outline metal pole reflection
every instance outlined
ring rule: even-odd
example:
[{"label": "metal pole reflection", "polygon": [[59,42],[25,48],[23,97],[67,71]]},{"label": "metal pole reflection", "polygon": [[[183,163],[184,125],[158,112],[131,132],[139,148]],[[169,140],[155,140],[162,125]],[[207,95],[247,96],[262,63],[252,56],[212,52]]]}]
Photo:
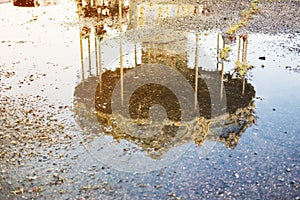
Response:
[{"label": "metal pole reflection", "polygon": [[122,0],[119,0],[119,21],[120,37],[120,73],[121,89],[121,104],[123,108],[124,100],[124,83],[123,76],[124,74],[123,69],[123,64],[122,47]]},{"label": "metal pole reflection", "polygon": [[[224,99],[223,98],[223,86],[224,88],[223,84],[223,80],[225,71],[225,67],[224,60],[222,60],[222,64],[221,75],[221,80],[220,95],[220,100]],[[222,38],[223,42],[222,45],[223,43],[222,49],[224,49],[225,45],[225,41],[223,36]]]},{"label": "metal pole reflection", "polygon": [[223,92],[224,82],[223,84],[225,69],[224,70],[225,66],[224,68],[224,63],[222,60],[221,78],[221,82],[220,93],[220,100],[224,99],[223,98]]},{"label": "metal pole reflection", "polygon": [[99,78],[100,76],[99,80],[100,86],[100,91],[102,91],[102,71],[103,71],[102,67],[102,63],[101,48],[101,42],[100,37],[98,42],[99,46],[99,50],[98,53],[99,61],[98,59],[99,65],[99,73],[100,71]]},{"label": "metal pole reflection", "polygon": [[220,43],[219,39],[220,41],[220,35],[218,32],[217,37],[217,71],[219,67],[219,62],[220,50],[220,46],[219,41]]},{"label": "metal pole reflection", "polygon": [[241,45],[241,37],[239,37],[238,44],[238,51],[237,60],[240,61],[240,57]]},{"label": "metal pole reflection", "polygon": [[137,67],[137,55],[136,42],[134,45],[134,61],[135,59],[134,67]]},{"label": "metal pole reflection", "polygon": [[82,36],[82,34],[80,30],[80,52],[81,66],[82,77],[82,81],[84,81],[85,78],[84,73],[84,68],[83,53],[83,44],[82,39],[83,41]]},{"label": "metal pole reflection", "polygon": [[99,70],[98,67],[99,69],[98,61],[99,63],[98,56],[98,45],[96,33],[95,34],[94,41],[95,45],[94,43],[95,49],[95,54],[96,62],[95,60],[96,64],[96,76],[100,75],[99,74]]},{"label": "metal pole reflection", "polygon": [[[83,81],[85,77],[84,76],[84,69],[83,54],[83,43],[82,39],[83,39],[82,37],[81,28],[79,28],[79,34],[80,50],[80,57],[81,65],[82,81]],[[83,1],[79,0],[77,2],[77,8],[78,18],[80,18],[80,14],[82,9],[82,2]]]},{"label": "metal pole reflection", "polygon": [[198,57],[199,51],[198,53],[199,41],[199,33],[196,33],[196,42],[195,57],[195,84],[194,99],[194,106],[195,110],[196,110],[198,103],[197,94],[198,96],[198,72],[199,74],[198,69]]},{"label": "metal pole reflection", "polygon": [[88,55],[89,69],[89,75],[91,75],[91,45],[90,42],[91,44],[90,39],[90,35],[88,35]]},{"label": "metal pole reflection", "polygon": [[[245,67],[246,72],[244,73],[247,74],[247,68],[248,68],[246,63],[247,61],[247,56],[248,40],[248,35],[247,35],[243,37],[242,58],[242,62]],[[245,74],[242,78],[242,95],[244,95],[245,91]]]}]

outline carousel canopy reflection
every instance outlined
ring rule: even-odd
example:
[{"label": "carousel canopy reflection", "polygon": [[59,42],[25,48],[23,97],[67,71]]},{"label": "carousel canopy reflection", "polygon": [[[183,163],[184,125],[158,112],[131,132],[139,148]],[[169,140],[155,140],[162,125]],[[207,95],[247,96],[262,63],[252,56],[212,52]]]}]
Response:
[{"label": "carousel canopy reflection", "polygon": [[[146,3],[125,5],[121,2],[107,5],[103,1],[101,5],[90,3],[86,5],[78,4],[80,9],[83,13],[83,17],[96,17],[99,22],[94,26],[88,27],[84,26],[80,28],[80,46],[82,70],[82,82],[75,88],[74,99],[76,118],[79,124],[91,138],[104,134],[118,141],[124,140],[137,145],[151,157],[157,159],[161,158],[169,149],[188,143],[194,142],[196,146],[201,146],[205,140],[221,142],[228,148],[234,149],[245,130],[255,122],[255,112],[253,100],[255,93],[254,87],[242,76],[235,76],[229,73],[225,73],[224,62],[221,57],[217,57],[216,66],[212,68],[204,65],[199,60],[203,51],[199,47],[200,37],[198,33],[192,34],[195,39],[191,44],[188,38],[191,34],[187,33],[166,32],[162,33],[141,29],[145,23],[145,15],[151,13],[152,6]],[[178,98],[170,88],[155,83],[142,85],[135,90],[131,96],[129,103],[129,116],[113,112],[112,107],[112,96],[118,82],[121,82],[121,91],[120,96],[123,104],[124,88],[124,76],[132,71],[140,68],[147,64],[157,64],[167,66],[181,74],[194,91],[195,108],[199,110],[199,115],[192,115],[188,118],[182,121],[182,112]],[[110,40],[104,39],[104,35],[115,29],[122,31],[125,24],[129,33]],[[219,91],[212,91],[220,96],[218,101],[212,100],[211,91],[207,83],[208,79]],[[221,44],[225,45],[225,40],[217,34],[217,55],[221,52]],[[87,60],[88,69],[85,68],[84,51],[84,44],[87,44]],[[119,23],[115,23],[116,26],[109,26],[114,17],[119,17]],[[157,22],[164,15],[152,12]],[[243,49],[243,62],[246,62],[247,49]],[[92,41],[94,41],[95,56],[91,53]],[[119,10],[104,12],[105,8],[112,10],[113,6]],[[192,7],[187,7],[187,13],[181,13],[181,15],[189,14]],[[84,13],[94,9],[93,15]],[[111,54],[118,58],[112,62]],[[171,82],[171,86],[179,83]],[[162,4],[157,6],[163,8]],[[220,70],[218,64],[222,65]]]}]

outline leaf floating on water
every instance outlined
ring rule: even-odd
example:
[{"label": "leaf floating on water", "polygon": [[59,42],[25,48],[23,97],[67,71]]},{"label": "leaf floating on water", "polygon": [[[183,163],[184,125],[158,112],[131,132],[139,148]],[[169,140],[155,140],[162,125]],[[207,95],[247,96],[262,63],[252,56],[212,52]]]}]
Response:
[{"label": "leaf floating on water", "polygon": [[229,55],[230,54],[228,54],[230,50],[231,50],[229,46],[226,46],[221,50],[220,55],[221,59],[226,60],[228,59]]}]

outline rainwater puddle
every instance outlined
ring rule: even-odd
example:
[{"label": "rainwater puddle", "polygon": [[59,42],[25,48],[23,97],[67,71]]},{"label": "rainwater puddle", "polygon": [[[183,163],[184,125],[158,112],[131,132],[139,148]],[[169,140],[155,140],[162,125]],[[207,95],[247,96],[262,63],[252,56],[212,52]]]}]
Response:
[{"label": "rainwater puddle", "polygon": [[256,198],[275,197],[296,198],[299,193],[299,165],[300,95],[299,91],[300,79],[299,35],[282,34],[272,35],[255,33],[239,34],[226,38],[218,30],[181,31],[177,28],[167,29],[159,25],[162,21],[195,15],[203,17],[209,14],[207,5],[166,3],[123,2],[122,14],[118,8],[118,2],[93,8],[71,2],[61,2],[55,6],[32,8],[14,7],[8,3],[0,4],[1,27],[6,31],[0,31],[0,90],[1,110],[0,133],[1,141],[0,158],[1,172],[0,190],[5,198],[100,198],[146,198],[180,199],[252,197],[254,191]]}]

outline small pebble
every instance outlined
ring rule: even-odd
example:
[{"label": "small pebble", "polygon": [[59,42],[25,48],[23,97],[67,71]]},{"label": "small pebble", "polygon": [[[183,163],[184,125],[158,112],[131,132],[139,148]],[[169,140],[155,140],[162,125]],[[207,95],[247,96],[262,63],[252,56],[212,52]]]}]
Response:
[{"label": "small pebble", "polygon": [[55,172],[53,175],[54,178],[57,178],[58,176],[57,172],[56,174]]},{"label": "small pebble", "polygon": [[260,58],[259,56],[259,60],[266,60],[266,57],[265,56],[261,56]]},{"label": "small pebble", "polygon": [[235,178],[239,179],[237,178],[239,178],[239,174],[237,173],[234,174]]}]

